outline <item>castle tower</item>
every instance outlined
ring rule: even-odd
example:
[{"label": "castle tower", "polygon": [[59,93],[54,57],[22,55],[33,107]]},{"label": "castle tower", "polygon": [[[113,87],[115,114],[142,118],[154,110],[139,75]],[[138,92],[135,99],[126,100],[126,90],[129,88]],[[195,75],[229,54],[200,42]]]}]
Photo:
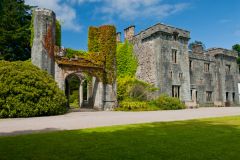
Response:
[{"label": "castle tower", "polygon": [[33,64],[46,71],[53,76],[54,76],[54,70],[55,66],[54,61],[54,55],[55,35],[56,17],[54,12],[50,10],[46,9],[38,8],[33,10],[33,29],[34,31],[32,48],[31,55],[31,60]]},{"label": "castle tower", "polygon": [[117,43],[121,43],[121,32],[117,32],[116,39]]},{"label": "castle tower", "polygon": [[131,41],[132,40],[134,35],[135,35],[135,26],[131,25],[133,26],[130,26],[125,29],[124,30],[124,36],[125,40]]}]

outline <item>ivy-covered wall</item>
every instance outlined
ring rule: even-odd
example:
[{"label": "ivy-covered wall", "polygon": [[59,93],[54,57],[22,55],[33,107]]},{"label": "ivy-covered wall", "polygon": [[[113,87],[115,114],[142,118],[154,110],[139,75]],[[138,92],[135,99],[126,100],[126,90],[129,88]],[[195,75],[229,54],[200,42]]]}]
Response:
[{"label": "ivy-covered wall", "polygon": [[117,62],[117,75],[118,77],[122,77],[129,76],[134,77],[137,69],[138,64],[137,59],[133,52],[133,48],[132,44],[127,41],[123,42],[125,43],[118,43],[117,46],[117,52],[116,56]]},{"label": "ivy-covered wall", "polygon": [[98,59],[95,61],[102,61],[104,65],[104,69],[103,82],[108,84],[112,84],[116,79],[116,64],[115,60],[116,52],[116,30],[115,26],[107,25],[103,25],[105,26],[100,26],[99,28],[95,27],[91,27],[90,26],[88,35],[89,35],[88,41],[89,57],[91,57],[91,59]]},{"label": "ivy-covered wall", "polygon": [[91,52],[99,52],[99,28],[95,27],[91,27],[93,26],[89,27],[88,38],[88,51]]},{"label": "ivy-covered wall", "polygon": [[56,20],[56,32],[55,37],[56,41],[55,39],[55,45],[61,47],[61,25],[59,20]]},{"label": "ivy-covered wall", "polygon": [[100,46],[99,47],[99,51],[105,58],[105,72],[106,74],[104,83],[112,84],[116,79],[116,43],[116,28],[113,26],[102,26],[100,27],[99,28],[99,42]]}]

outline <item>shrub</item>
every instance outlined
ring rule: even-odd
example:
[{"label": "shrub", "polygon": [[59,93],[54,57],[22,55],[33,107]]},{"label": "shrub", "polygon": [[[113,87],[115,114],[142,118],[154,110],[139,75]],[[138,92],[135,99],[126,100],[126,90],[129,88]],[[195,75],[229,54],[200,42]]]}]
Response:
[{"label": "shrub", "polygon": [[14,62],[0,61],[0,118],[15,117],[22,117],[45,116],[61,114],[66,113],[66,99],[62,91],[58,87],[56,83],[52,78],[47,72],[41,70],[37,67],[33,65],[29,62]]},{"label": "shrub", "polygon": [[66,48],[66,57],[70,58],[74,58],[76,56],[83,56],[88,54],[88,52],[83,50],[75,50],[70,48]]},{"label": "shrub", "polygon": [[118,90],[117,89],[118,100],[122,100],[131,99],[139,101],[145,101],[147,100],[149,95],[154,91],[158,89],[149,84],[145,82],[139,80],[134,77],[128,76],[124,76],[126,77],[119,77],[117,78]]},{"label": "shrub", "polygon": [[118,111],[143,111],[150,110],[148,106],[148,103],[147,102],[131,101],[123,101],[119,103],[119,107],[115,109]]},{"label": "shrub", "polygon": [[184,109],[187,107],[177,98],[172,97],[165,95],[160,95],[158,98],[149,102],[150,105],[158,107],[159,109],[166,110],[171,110]]}]

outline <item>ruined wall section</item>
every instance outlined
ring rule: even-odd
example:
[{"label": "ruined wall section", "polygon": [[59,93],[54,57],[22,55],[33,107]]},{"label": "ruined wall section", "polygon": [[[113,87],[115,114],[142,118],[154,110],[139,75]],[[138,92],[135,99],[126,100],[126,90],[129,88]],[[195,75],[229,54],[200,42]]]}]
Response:
[{"label": "ruined wall section", "polygon": [[32,48],[31,55],[31,60],[33,64],[46,71],[50,74],[54,76],[55,71],[54,70],[55,66],[54,57],[55,34],[56,22],[55,24],[56,18],[55,13],[52,11],[47,9],[37,8],[33,10],[33,21],[34,35]]}]

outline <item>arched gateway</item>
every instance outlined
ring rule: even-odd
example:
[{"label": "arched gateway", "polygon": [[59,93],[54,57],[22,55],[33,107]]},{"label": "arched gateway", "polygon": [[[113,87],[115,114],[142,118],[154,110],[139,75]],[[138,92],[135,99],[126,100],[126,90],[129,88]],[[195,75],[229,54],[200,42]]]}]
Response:
[{"label": "arched gateway", "polygon": [[[87,89],[87,103],[95,109],[100,110],[111,110],[117,106],[116,91],[116,66],[115,62],[116,46],[116,29],[112,26],[104,26],[97,28],[93,29],[99,31],[97,35],[92,35],[94,40],[99,39],[99,50],[90,53],[86,56],[81,57],[69,58],[65,57],[65,50],[59,47],[55,46],[56,22],[56,17],[54,12],[50,10],[38,8],[33,11],[33,30],[34,32],[32,49],[31,58],[33,64],[46,71],[53,76],[58,85],[60,89],[65,90],[66,96],[69,97],[68,78],[70,75],[75,74],[79,79],[81,84],[83,84],[87,77],[90,78]],[[83,96],[82,85],[79,86],[80,98],[80,106],[83,106]]]}]

